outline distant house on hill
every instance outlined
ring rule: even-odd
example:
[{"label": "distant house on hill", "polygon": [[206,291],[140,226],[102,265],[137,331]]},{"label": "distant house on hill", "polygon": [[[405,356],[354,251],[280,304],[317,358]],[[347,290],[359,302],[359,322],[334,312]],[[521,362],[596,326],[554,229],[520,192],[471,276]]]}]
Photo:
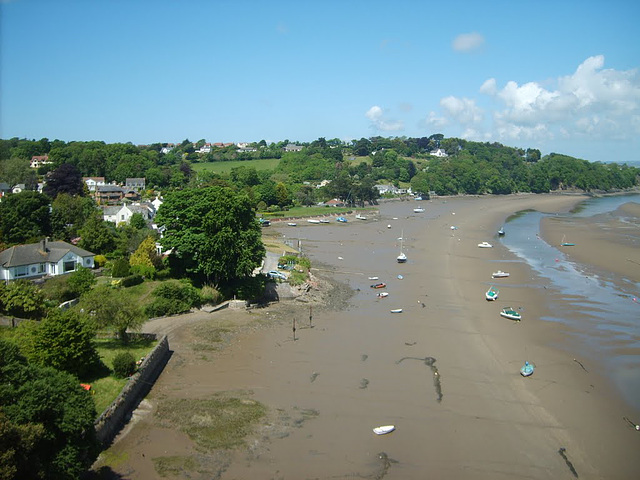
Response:
[{"label": "distant house on hill", "polygon": [[146,186],[146,182],[145,178],[126,178],[125,181],[125,188],[127,189],[134,190],[138,192],[145,190]]},{"label": "distant house on hill", "polygon": [[103,186],[106,184],[105,179],[105,177],[83,177],[83,180],[87,186],[90,192],[95,192],[97,186]]},{"label": "distant house on hill", "polygon": [[285,145],[284,150],[286,152],[297,152],[301,151],[304,147],[299,145],[291,144],[292,143]]},{"label": "distant house on hill", "polygon": [[446,152],[443,149],[439,148],[430,152],[430,155],[438,157],[446,157],[448,156]]},{"label": "distant house on hill", "polygon": [[95,195],[95,199],[96,203],[100,205],[109,204],[113,204],[118,203],[124,198],[125,194],[124,190],[120,186],[114,185],[104,185],[100,186],[96,186]]},{"label": "distant house on hill", "polygon": [[155,210],[151,204],[135,204],[131,205],[123,205],[103,206],[103,220],[118,224],[123,223],[128,224],[135,213],[139,213],[147,221],[152,219],[155,213]]},{"label": "distant house on hill", "polygon": [[50,164],[54,163],[50,161],[49,162],[49,158],[47,154],[40,156],[32,156],[32,158],[30,163],[30,167],[36,169],[43,165]]},{"label": "distant house on hill", "polygon": [[19,279],[39,278],[47,275],[54,276],[66,274],[75,271],[80,267],[93,268],[95,254],[63,241],[51,241],[45,239],[38,243],[15,246],[0,252],[0,280],[9,281]]}]

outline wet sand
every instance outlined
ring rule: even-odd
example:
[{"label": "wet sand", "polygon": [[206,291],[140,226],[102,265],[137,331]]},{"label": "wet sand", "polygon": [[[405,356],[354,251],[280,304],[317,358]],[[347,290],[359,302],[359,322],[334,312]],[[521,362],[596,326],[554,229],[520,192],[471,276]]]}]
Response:
[{"label": "wet sand", "polygon": [[[340,310],[323,309],[315,303],[287,302],[261,310],[202,313],[146,326],[169,333],[173,356],[131,425],[106,453],[107,464],[124,479],[157,478],[153,459],[192,455],[200,467],[165,478],[258,478],[495,479],[532,478],[635,478],[640,467],[640,435],[622,417],[640,420],[640,414],[621,401],[595,359],[575,357],[566,346],[566,335],[561,325],[539,320],[548,313],[548,299],[563,300],[495,239],[496,232],[511,213],[531,208],[546,212],[567,212],[583,197],[518,195],[506,197],[436,199],[422,204],[425,213],[412,213],[418,202],[390,202],[381,206],[379,215],[343,224],[278,227],[284,235],[301,239],[306,254],[322,269],[312,273],[344,283],[356,292],[345,305],[345,288],[333,290],[330,299]],[[271,413],[245,448],[229,452],[202,452],[183,434],[163,427],[154,407],[165,398],[202,398],[220,392],[240,392],[267,405]],[[238,334],[230,334],[222,349],[193,348],[204,340],[195,327],[215,322],[228,327],[242,325]],[[524,318],[518,324],[498,316],[503,305],[519,308]],[[388,298],[376,299],[371,275],[387,283]],[[527,359],[537,366],[533,377],[521,378],[518,369]],[[498,302],[486,302],[483,294],[492,283],[501,290]],[[371,428],[394,423],[396,432],[376,437]],[[396,263],[402,233],[407,264]],[[509,279],[491,280],[491,272],[500,269],[511,273]],[[490,250],[476,247],[484,240],[495,244]],[[291,321],[298,321],[294,340]],[[403,308],[402,314],[389,313],[393,308]]]}]

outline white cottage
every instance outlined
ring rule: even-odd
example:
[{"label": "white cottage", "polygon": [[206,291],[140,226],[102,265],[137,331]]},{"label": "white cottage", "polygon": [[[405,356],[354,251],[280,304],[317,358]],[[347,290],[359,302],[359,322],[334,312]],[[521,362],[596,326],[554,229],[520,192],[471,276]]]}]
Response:
[{"label": "white cottage", "polygon": [[95,254],[63,241],[51,241],[45,239],[40,242],[33,244],[15,246],[0,252],[0,280],[9,281],[23,278],[28,279],[36,278],[48,275],[55,276],[66,274],[75,271],[80,267],[93,268]]}]

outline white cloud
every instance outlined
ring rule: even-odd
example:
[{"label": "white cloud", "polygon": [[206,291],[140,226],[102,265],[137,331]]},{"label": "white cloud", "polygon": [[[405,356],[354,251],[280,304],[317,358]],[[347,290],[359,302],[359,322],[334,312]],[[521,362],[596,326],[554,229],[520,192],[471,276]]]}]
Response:
[{"label": "white cloud", "polygon": [[377,130],[388,131],[400,131],[404,129],[404,124],[402,121],[390,120],[385,119],[384,113],[381,107],[377,106],[373,106],[364,114],[371,122],[371,127]]},{"label": "white cloud", "polygon": [[480,99],[445,97],[440,100],[441,117],[432,111],[426,121],[430,125],[441,124],[457,125],[459,130],[465,132],[466,137],[489,138],[507,142],[522,140],[544,142],[557,137],[579,141],[601,139],[610,140],[614,139],[632,141],[640,136],[640,79],[637,70],[622,71],[604,68],[604,56],[588,57],[572,74],[558,77],[555,81],[543,83],[532,81],[520,84],[514,81],[508,81],[500,88],[494,78],[489,78],[480,86],[479,93],[492,99],[491,123],[483,125],[484,115],[477,103]]},{"label": "white cloud", "polygon": [[470,33],[460,34],[453,40],[452,44],[452,48],[457,51],[462,52],[469,52],[474,51],[479,49],[483,46],[485,41],[483,36],[475,31]]}]

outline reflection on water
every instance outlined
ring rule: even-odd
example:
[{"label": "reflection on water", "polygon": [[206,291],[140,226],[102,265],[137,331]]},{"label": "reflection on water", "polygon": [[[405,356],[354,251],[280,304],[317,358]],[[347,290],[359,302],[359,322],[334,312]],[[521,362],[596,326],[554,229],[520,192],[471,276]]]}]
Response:
[{"label": "reflection on water", "polygon": [[[562,323],[572,328],[573,334],[587,350],[604,357],[613,379],[629,402],[640,408],[640,356],[622,355],[619,350],[640,349],[640,304],[637,300],[640,285],[621,279],[615,279],[621,287],[614,284],[614,279],[587,273],[584,266],[570,262],[561,250],[544,242],[539,236],[540,221],[545,214],[537,212],[527,212],[509,219],[508,235],[499,239],[507,248],[525,261],[542,277],[548,280],[552,287],[561,293],[563,298],[562,304],[554,305],[553,309],[557,314],[544,320]],[[639,195],[628,196],[593,198],[581,203],[578,209],[566,216],[589,217],[598,214],[615,211],[619,206],[630,201],[638,201]],[[563,315],[570,311],[571,315]]]}]

